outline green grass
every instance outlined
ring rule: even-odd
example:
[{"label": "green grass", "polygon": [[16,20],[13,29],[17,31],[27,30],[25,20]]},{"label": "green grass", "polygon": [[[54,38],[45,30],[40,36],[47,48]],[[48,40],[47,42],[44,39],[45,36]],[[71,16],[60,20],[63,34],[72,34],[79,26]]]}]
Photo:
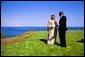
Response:
[{"label": "green grass", "polygon": [[[67,47],[63,47],[63,48],[58,45],[48,45],[44,42],[40,40],[43,39],[47,39],[47,32],[45,31],[41,31],[26,33],[25,34],[18,36],[16,36],[15,39],[13,38],[10,39],[17,40],[19,37],[19,40],[14,42],[14,44],[11,44],[13,41],[8,44],[9,43],[3,43],[7,41],[7,39],[0,39],[2,40],[1,43],[1,56],[84,56],[84,43],[80,42],[77,41],[81,41],[79,40],[84,39],[84,31],[79,31],[73,30],[75,31],[67,31],[67,36],[65,37],[67,37],[66,41],[67,39]],[[59,36],[56,37],[56,42],[59,43]],[[26,39],[22,41],[18,41],[21,39]]]}]

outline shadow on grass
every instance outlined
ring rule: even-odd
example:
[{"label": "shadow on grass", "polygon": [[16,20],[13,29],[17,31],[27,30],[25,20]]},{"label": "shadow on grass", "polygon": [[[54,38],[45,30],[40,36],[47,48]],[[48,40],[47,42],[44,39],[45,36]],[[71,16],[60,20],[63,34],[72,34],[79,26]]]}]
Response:
[{"label": "shadow on grass", "polygon": [[82,39],[80,40],[76,41],[79,42],[84,43],[84,39]]},{"label": "shadow on grass", "polygon": [[54,44],[60,46],[61,46],[59,43],[55,42]]},{"label": "shadow on grass", "polygon": [[46,44],[47,44],[47,40],[45,39],[38,39],[41,41],[45,43]]}]

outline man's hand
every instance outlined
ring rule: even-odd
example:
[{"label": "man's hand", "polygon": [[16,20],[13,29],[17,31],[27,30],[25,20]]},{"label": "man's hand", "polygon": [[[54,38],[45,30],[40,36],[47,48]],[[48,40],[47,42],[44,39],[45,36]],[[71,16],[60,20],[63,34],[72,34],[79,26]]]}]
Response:
[{"label": "man's hand", "polygon": [[51,29],[53,29],[53,27],[48,27]]}]

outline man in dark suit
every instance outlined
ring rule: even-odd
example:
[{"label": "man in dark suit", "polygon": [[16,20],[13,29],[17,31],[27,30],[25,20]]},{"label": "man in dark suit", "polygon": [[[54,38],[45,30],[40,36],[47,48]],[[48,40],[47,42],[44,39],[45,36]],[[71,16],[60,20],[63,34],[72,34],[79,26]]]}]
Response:
[{"label": "man in dark suit", "polygon": [[66,23],[67,19],[66,16],[64,16],[62,11],[60,12],[59,13],[60,18],[59,23],[59,33],[60,43],[61,47],[66,47],[66,32],[67,28]]}]

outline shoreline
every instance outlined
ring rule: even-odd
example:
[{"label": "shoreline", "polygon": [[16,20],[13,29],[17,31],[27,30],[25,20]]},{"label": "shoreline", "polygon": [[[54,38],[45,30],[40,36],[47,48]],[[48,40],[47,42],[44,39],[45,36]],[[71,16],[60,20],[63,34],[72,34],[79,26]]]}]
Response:
[{"label": "shoreline", "polygon": [[[47,32],[47,30],[45,31],[27,31],[18,35],[11,37],[7,37],[4,39],[13,38],[19,37],[32,32]],[[68,30],[65,32],[72,32],[79,31],[84,32],[84,30]],[[57,32],[59,32],[58,29]],[[1,39],[2,39],[2,38],[1,37]]]}]

